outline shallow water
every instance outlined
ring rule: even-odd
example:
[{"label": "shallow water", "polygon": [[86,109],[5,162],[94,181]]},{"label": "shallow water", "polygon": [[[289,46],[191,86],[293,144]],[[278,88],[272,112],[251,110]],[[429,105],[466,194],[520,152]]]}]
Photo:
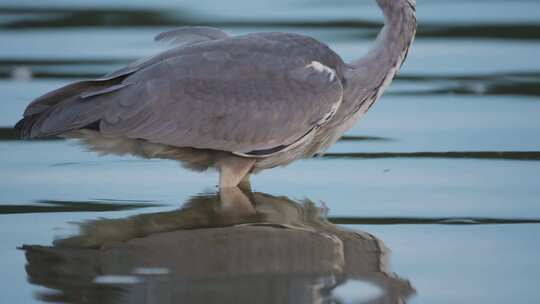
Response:
[{"label": "shallow water", "polygon": [[207,0],[188,1],[54,0],[43,3],[32,0],[0,1],[0,283],[2,302],[137,303],[222,303],[400,303],[537,303],[540,299],[538,286],[540,238],[540,61],[540,1],[418,0],[419,33],[407,63],[380,102],[324,156],[261,173],[253,178],[253,192],[235,193],[225,197],[216,194],[216,173],[189,173],[172,161],[139,159],[128,157],[98,156],[64,140],[19,141],[13,127],[28,102],[47,91],[77,79],[100,76],[136,58],[153,54],[168,47],[152,42],[153,35],[178,25],[216,25],[236,35],[256,31],[289,31],[309,34],[326,42],[347,60],[362,56],[380,25],[380,15],[372,1],[235,0],[222,4]]}]

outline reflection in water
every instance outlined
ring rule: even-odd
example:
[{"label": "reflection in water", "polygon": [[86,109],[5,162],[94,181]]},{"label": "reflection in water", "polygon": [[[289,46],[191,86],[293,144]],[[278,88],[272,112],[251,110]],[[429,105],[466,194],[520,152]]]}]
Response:
[{"label": "reflection in water", "polygon": [[53,246],[23,245],[28,263],[26,268],[30,282],[55,290],[39,294],[40,299],[49,302],[82,303],[343,303],[335,289],[349,282],[361,282],[378,288],[378,295],[370,298],[358,290],[353,297],[363,299],[358,303],[402,303],[415,292],[409,282],[398,277],[387,268],[388,251],[379,239],[367,233],[349,230],[335,225],[325,219],[326,209],[318,207],[310,200],[294,201],[287,198],[233,189],[224,191],[220,194],[205,194],[193,197],[181,209],[168,212],[143,214],[121,219],[104,219],[83,223],[79,235],[55,241]]}]

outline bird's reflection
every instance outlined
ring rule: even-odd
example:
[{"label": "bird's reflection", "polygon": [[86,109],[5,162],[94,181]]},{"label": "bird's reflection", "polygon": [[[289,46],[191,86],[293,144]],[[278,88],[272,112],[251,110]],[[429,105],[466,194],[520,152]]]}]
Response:
[{"label": "bird's reflection", "polygon": [[[80,233],[74,237],[58,240],[51,246],[23,246],[28,263],[26,268],[30,282],[49,288],[39,294],[41,300],[52,302],[81,303],[323,303],[403,303],[414,291],[409,282],[392,273],[387,266],[388,251],[379,239],[367,233],[349,230],[332,224],[325,219],[326,210],[308,200],[298,201],[266,194],[240,190],[235,188],[218,193],[194,196],[178,211],[144,214],[121,219],[102,219],[82,224]],[[361,290],[355,291],[354,300],[341,297],[335,292],[338,287],[354,281],[377,287],[379,292],[370,298],[363,297]]]}]

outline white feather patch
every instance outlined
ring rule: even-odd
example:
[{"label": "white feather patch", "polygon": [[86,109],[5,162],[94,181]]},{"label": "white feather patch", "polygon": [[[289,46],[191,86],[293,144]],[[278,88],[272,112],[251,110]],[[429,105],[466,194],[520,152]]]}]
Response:
[{"label": "white feather patch", "polygon": [[316,71],[322,73],[327,73],[329,78],[329,81],[333,81],[335,79],[336,75],[336,74],[335,70],[317,61],[313,61],[312,63],[306,66],[306,68],[312,68]]}]

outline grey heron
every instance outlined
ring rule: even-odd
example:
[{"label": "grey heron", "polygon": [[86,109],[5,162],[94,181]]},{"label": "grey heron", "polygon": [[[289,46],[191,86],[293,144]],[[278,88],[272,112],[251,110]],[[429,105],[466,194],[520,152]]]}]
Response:
[{"label": "grey heron", "polygon": [[385,25],[368,53],[360,59],[347,63],[325,44],[305,35],[274,32],[232,36],[219,29],[207,27],[185,27],[159,34],[155,40],[171,41],[176,46],[157,55],[134,62],[121,69],[100,78],[75,82],[41,96],[29,104],[17,125],[23,138],[58,136],[78,139],[93,150],[105,154],[131,154],[146,158],[161,158],[179,160],[186,167],[200,172],[215,167],[220,173],[219,188],[234,187],[243,181],[249,181],[250,174],[278,166],[286,165],[297,159],[308,158],[323,152],[340,138],[379,98],[405,60],[416,31],[415,0],[376,0],[385,17]]}]

